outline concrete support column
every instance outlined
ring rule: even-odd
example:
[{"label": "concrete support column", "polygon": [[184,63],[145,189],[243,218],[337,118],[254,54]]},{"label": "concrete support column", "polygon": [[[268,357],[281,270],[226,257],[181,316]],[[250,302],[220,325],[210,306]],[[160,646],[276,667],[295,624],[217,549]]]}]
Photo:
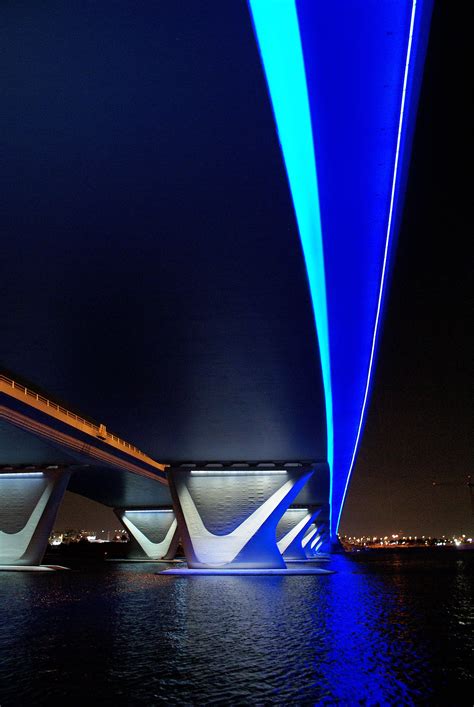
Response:
[{"label": "concrete support column", "polygon": [[276,540],[277,526],[282,516],[315,471],[310,469],[196,469],[171,468],[168,475],[172,497],[187,561],[190,568],[249,569],[286,568]]},{"label": "concrete support column", "polygon": [[58,510],[70,477],[70,471],[55,469],[51,470],[0,473],[0,565],[25,566],[35,566],[40,564],[46,550],[49,536],[52,530]]},{"label": "concrete support column", "polygon": [[302,541],[302,546],[306,556],[310,559],[316,558],[320,554],[327,548],[327,544],[329,537],[327,524],[323,522],[319,522],[310,525]]},{"label": "concrete support column", "polygon": [[140,559],[144,558],[157,560],[174,558],[178,546],[179,538],[176,518],[173,509],[114,509],[115,513],[131,537],[132,541],[132,551],[131,558]]},{"label": "concrete support column", "polygon": [[299,561],[307,559],[305,551],[302,544],[303,539],[308,529],[315,520],[320,514],[322,510],[318,509],[313,511],[307,508],[289,508],[282,517],[277,527],[277,544],[280,551],[286,561]]},{"label": "concrete support column", "polygon": [[302,548],[305,554],[308,559],[312,557],[310,550],[312,540],[316,537],[317,531],[317,525],[313,522],[307,529],[304,536],[302,540]]}]

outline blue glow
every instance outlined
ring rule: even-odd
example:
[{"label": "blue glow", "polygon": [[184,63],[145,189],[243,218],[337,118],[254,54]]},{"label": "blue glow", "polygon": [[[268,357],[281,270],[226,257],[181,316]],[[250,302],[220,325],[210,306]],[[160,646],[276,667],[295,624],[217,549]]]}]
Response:
[{"label": "blue glow", "polygon": [[297,222],[305,260],[319,346],[325,399],[327,434],[327,454],[330,471],[330,483],[332,487],[333,447],[333,422],[329,341],[323,244],[316,165],[304,62],[296,6],[292,0],[249,0],[255,31],[264,68],[287,173]]},{"label": "blue glow", "polygon": [[416,11],[417,0],[412,0],[412,5],[402,90],[393,173],[389,209],[382,268],[373,335],[365,389],[353,451],[337,519],[336,532],[339,526],[342,512],[353,468],[359,445],[370,387],[382,304],[385,282],[387,264],[390,242],[392,235],[392,229],[400,153],[400,149],[404,120],[407,85],[413,41],[413,34]]},{"label": "blue glow", "polygon": [[342,0],[326,3],[297,0],[318,171],[321,214],[324,231],[324,247],[334,422],[334,442],[331,537],[335,537],[362,433],[373,371],[392,241],[395,235],[401,203],[400,172],[408,144],[404,137],[407,128],[409,108],[414,106],[413,96],[407,101],[421,27],[419,16],[430,14],[430,1],[406,0],[395,3],[368,3],[364,6]]},{"label": "blue glow", "polygon": [[305,548],[306,546],[317,532],[318,528],[315,526],[314,528],[310,530],[306,536],[302,539],[302,547]]},{"label": "blue glow", "polygon": [[420,75],[423,59],[423,37],[427,36],[432,0],[401,0],[397,3],[299,0],[249,0],[283,153],[307,269],[320,349],[326,404],[330,474],[330,535],[335,539],[361,437],[371,385],[392,244],[399,224],[410,132],[416,101],[416,74]]}]

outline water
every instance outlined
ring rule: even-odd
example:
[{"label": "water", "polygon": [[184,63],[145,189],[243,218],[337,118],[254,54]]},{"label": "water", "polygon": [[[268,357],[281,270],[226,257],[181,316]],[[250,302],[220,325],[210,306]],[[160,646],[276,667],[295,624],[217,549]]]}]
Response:
[{"label": "water", "polygon": [[167,577],[154,574],[158,567],[150,564],[93,563],[78,565],[74,571],[51,574],[0,573],[0,705],[85,704],[119,705],[188,704],[286,704],[397,705],[426,704],[473,705],[473,610],[474,552],[428,551],[335,557],[331,562],[335,575],[296,577]]}]

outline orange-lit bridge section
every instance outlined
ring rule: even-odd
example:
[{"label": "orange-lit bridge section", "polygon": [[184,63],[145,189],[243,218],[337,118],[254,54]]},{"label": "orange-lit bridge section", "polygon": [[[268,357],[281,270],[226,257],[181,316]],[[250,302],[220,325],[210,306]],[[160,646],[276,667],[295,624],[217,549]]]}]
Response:
[{"label": "orange-lit bridge section", "polygon": [[149,509],[171,509],[171,500],[164,465],[156,461],[133,445],[108,431],[104,424],[97,424],[71,411],[34,390],[2,374],[0,380],[0,512],[0,566],[34,566],[40,564],[61,501],[66,488],[108,506],[129,511]]}]

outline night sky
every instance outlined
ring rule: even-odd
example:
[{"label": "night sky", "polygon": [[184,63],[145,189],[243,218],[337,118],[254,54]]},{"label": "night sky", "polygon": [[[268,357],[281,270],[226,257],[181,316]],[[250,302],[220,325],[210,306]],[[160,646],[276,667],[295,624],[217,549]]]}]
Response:
[{"label": "night sky", "polygon": [[[406,199],[367,423],[340,530],[348,534],[399,532],[435,534],[474,531],[465,476],[473,471],[472,262],[468,248],[471,230],[467,173],[471,162],[470,138],[472,118],[467,91],[467,22],[459,18],[459,8],[446,1],[435,4]],[[239,190],[249,198],[252,183],[244,169],[246,141],[234,137],[217,162],[210,160],[204,174],[193,173],[193,144],[179,145],[178,164],[174,153],[157,170],[157,146],[146,142],[153,134],[153,114],[143,118],[143,140],[133,145],[134,134],[125,135],[136,158],[123,178],[122,155],[113,142],[125,138],[117,132],[98,156],[93,140],[94,116],[87,116],[88,88],[87,81],[69,94],[69,110],[76,111],[75,182],[69,180],[67,162],[59,152],[48,178],[61,193],[63,212],[55,213],[57,232],[42,233],[44,243],[25,240],[25,248],[49,249],[66,224],[72,239],[85,227],[84,253],[90,260],[90,283],[103,277],[103,301],[97,301],[88,294],[88,280],[76,283],[76,288],[57,298],[58,273],[46,262],[25,259],[26,274],[38,289],[38,304],[46,310],[50,301],[56,301],[48,316],[59,320],[69,308],[70,322],[62,340],[56,342],[59,369],[51,370],[51,353],[41,340],[41,325],[32,340],[39,367],[34,381],[70,401],[73,409],[100,410],[100,418],[112,424],[110,411],[118,403],[115,380],[123,371],[118,362],[112,369],[102,367],[107,346],[119,346],[124,329],[138,340],[153,310],[153,303],[136,318],[141,291],[154,276],[146,267],[133,302],[123,298],[121,317],[108,317],[109,341],[92,340],[88,350],[80,347],[82,321],[99,331],[111,304],[121,293],[114,290],[117,273],[100,272],[100,264],[118,243],[123,262],[134,268],[129,240],[137,212],[141,214],[140,228],[153,230],[153,218],[162,223],[163,213],[174,213],[174,229],[166,231],[170,249],[173,240],[184,236],[179,190],[194,182],[197,186],[192,219],[199,224],[199,210],[208,197],[206,184],[231,167],[233,178],[240,174]],[[176,280],[177,263],[171,261],[163,274],[162,290],[178,308],[163,313],[151,336],[156,347],[164,330],[174,333],[173,343],[161,346],[160,366],[175,353],[167,386],[160,391],[161,445],[176,422],[164,403],[172,395],[185,401],[190,385],[197,385],[190,374],[183,376],[188,359],[179,350],[180,296],[183,286],[192,287],[194,274],[184,270]],[[57,527],[118,527],[111,511],[67,493],[57,521]],[[206,114],[209,85],[219,79],[220,69],[212,66],[210,50],[202,85],[195,84],[191,67],[185,80],[190,102],[199,100],[196,114],[185,117],[196,130],[211,132],[225,117]],[[87,227],[107,229],[94,191],[113,176],[115,193],[123,194],[123,202],[117,204],[118,242],[105,238],[98,255],[93,240],[87,240]],[[303,369],[315,349],[315,340],[294,342],[311,314],[297,303],[305,298],[297,288],[292,293],[291,309],[302,312],[291,331],[274,331],[282,362],[299,350]],[[150,408],[152,401],[142,356],[137,349],[136,359],[128,362],[135,375],[127,378],[130,395]],[[302,409],[311,410],[311,390],[320,397],[320,382],[304,387],[305,375],[292,382],[294,398],[282,390],[282,409],[289,410],[296,399]],[[49,205],[39,199],[31,211],[26,210],[21,190],[8,185],[27,232],[38,218],[48,218]],[[291,208],[283,183],[270,186],[266,212],[255,212],[262,223],[276,187],[282,193],[269,228],[291,223]],[[225,278],[236,277],[228,267],[229,251],[239,248],[239,233],[248,226],[236,210],[230,221],[240,220],[219,255]],[[262,246],[252,264],[255,278],[263,264],[282,279],[290,250],[274,254],[271,264]],[[139,435],[147,436],[132,407],[113,429],[143,447]],[[254,84],[238,83],[235,120],[252,123],[245,111],[245,95],[259,93],[261,77],[254,77]],[[61,274],[63,284],[72,279],[77,265],[66,242],[58,243],[59,259],[67,266]],[[231,200],[224,182],[218,193],[220,206],[214,223],[204,224],[211,230],[228,219]],[[63,71],[81,72],[80,39],[69,54],[70,68],[57,68],[51,51],[51,76]],[[144,35],[143,48],[127,48],[136,59],[128,77],[132,85],[141,60],[147,56],[149,37]],[[269,136],[263,148],[276,170],[281,168],[277,141]],[[248,340],[253,342],[252,360],[255,367],[262,366],[254,333],[260,329],[258,311]],[[190,45],[201,55],[207,49],[199,39],[199,22],[212,21],[211,14],[196,18],[196,34]],[[73,370],[81,370],[83,378],[74,398],[65,384]],[[231,63],[232,52],[221,38],[224,64],[238,82],[240,73]],[[28,145],[28,136],[20,139],[26,153],[36,149],[40,193],[42,146]],[[134,194],[134,182],[145,166],[151,177],[146,189]],[[254,140],[260,135],[270,135],[271,114],[263,112]],[[89,407],[87,381],[97,380],[95,403]],[[140,96],[131,96],[125,108],[133,119]],[[252,32],[231,41],[244,43],[251,57]],[[78,183],[81,191],[79,202],[90,207],[79,211],[72,200]],[[118,96],[110,95],[101,104],[102,118]],[[180,106],[167,105],[168,119],[182,113]],[[47,272],[46,280],[35,280],[38,262]],[[274,289],[260,291],[260,301],[276,297]],[[315,411],[303,416],[309,429],[318,416]],[[199,252],[197,237],[189,245],[191,259]],[[28,107],[29,96],[19,92],[16,103]],[[433,489],[432,480],[460,484]],[[155,248],[150,237],[143,245],[145,255]],[[88,58],[88,71],[100,60],[100,54]],[[203,295],[216,306],[212,286]],[[7,258],[15,257],[15,244],[8,243]],[[42,75],[38,85],[47,90],[48,76]],[[46,122],[42,128],[46,146],[50,138]],[[153,204],[154,189],[161,192],[159,204]],[[41,89],[34,99],[41,114]],[[159,59],[173,63],[172,51]],[[277,369],[269,372],[270,383],[278,377]],[[30,27],[40,20],[32,13],[29,18]],[[286,350],[282,344],[290,335],[292,346]],[[302,263],[293,260],[293,276]],[[153,95],[154,86],[146,86],[147,96]],[[282,295],[279,307],[290,306]],[[175,50],[180,49],[178,25]],[[192,322],[199,333],[202,322]],[[124,13],[119,22],[131,21]],[[164,145],[168,136],[158,136]]]}]

